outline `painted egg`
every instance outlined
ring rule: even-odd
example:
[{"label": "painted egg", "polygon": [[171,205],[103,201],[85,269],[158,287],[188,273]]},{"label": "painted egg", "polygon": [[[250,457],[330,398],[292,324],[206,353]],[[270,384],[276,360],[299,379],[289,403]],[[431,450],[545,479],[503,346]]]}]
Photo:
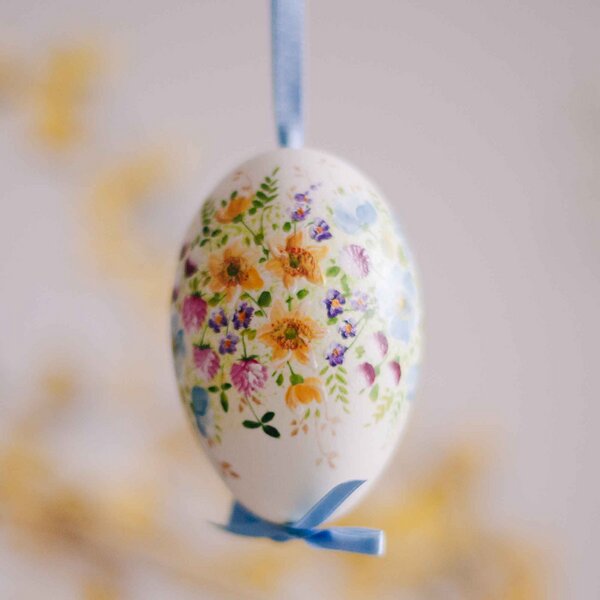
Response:
[{"label": "painted egg", "polygon": [[358,479],[368,481],[349,503],[356,501],[383,468],[403,430],[414,392],[420,353],[420,306],[411,256],[384,199],[366,178],[341,160],[321,152],[304,149],[279,149],[248,161],[224,179],[203,204],[189,228],[180,255],[172,301],[172,341],[179,392],[186,411],[210,459],[238,501],[263,518],[279,522],[296,520],[338,483]]}]

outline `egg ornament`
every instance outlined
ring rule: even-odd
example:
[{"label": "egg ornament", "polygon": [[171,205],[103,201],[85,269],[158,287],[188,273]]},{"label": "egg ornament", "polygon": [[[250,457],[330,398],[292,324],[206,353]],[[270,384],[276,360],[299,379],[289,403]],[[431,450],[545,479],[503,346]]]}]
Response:
[{"label": "egg ornament", "polygon": [[239,503],[261,517],[276,522],[294,522],[336,485],[349,480],[367,480],[361,489],[343,508],[350,508],[380,474],[404,428],[414,394],[421,344],[421,311],[411,256],[386,202],[365,177],[340,159],[317,150],[284,148],[253,158],[225,177],[205,201],[188,230],[180,253],[172,302],[172,344],[180,398],[207,455]]}]

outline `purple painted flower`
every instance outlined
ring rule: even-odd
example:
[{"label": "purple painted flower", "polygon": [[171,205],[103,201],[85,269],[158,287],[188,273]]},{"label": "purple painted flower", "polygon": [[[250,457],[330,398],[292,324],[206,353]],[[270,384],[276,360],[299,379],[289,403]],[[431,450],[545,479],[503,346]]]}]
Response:
[{"label": "purple painted flower", "polygon": [[329,318],[335,317],[343,312],[343,306],[346,301],[345,297],[339,291],[334,289],[330,289],[324,301],[323,301],[327,308],[327,313]]},{"label": "purple painted flower", "polygon": [[[312,199],[309,197],[308,192],[304,192],[306,193],[299,193],[295,194],[294,198],[297,202],[301,203],[308,204],[312,203]],[[316,189],[316,185],[315,187],[311,186],[311,189]]]},{"label": "purple painted flower", "polygon": [[291,213],[291,219],[296,222],[303,221],[307,217],[310,212],[310,207],[304,204],[301,204],[295,208]]},{"label": "purple painted flower", "polygon": [[400,381],[402,372],[399,362],[395,361],[391,361],[388,365],[388,369],[392,379],[393,384],[397,386]]},{"label": "purple painted flower", "polygon": [[222,328],[227,326],[228,322],[227,316],[223,309],[219,309],[212,312],[209,319],[208,324],[211,329],[216,333],[219,333]]},{"label": "purple painted flower", "polygon": [[363,312],[367,311],[369,298],[366,293],[360,291],[356,291],[350,300],[350,304],[353,309]]},{"label": "purple painted flower", "polygon": [[208,381],[212,379],[217,374],[220,364],[219,356],[209,347],[201,347],[195,346],[193,350],[193,361],[202,378]]},{"label": "purple painted flower", "polygon": [[349,318],[344,320],[342,324],[339,328],[339,331],[343,338],[346,339],[351,337],[355,337],[357,332],[356,327],[356,323],[353,318]]},{"label": "purple painted flower", "polygon": [[191,259],[187,258],[186,259],[184,265],[184,271],[185,277],[190,277],[195,274],[198,270],[197,264],[192,261]]},{"label": "purple painted flower", "polygon": [[182,307],[182,318],[185,330],[189,332],[194,332],[199,330],[205,319],[207,311],[207,303],[201,296],[193,294],[184,299]]},{"label": "purple painted flower", "polygon": [[310,237],[315,240],[319,242],[332,238],[332,235],[330,231],[330,228],[326,221],[322,219],[317,219],[313,224],[310,229]]},{"label": "purple painted flower", "polygon": [[360,245],[354,244],[350,244],[344,248],[340,258],[340,264],[351,276],[359,278],[364,278],[370,273],[370,258],[366,249]]},{"label": "purple painted flower", "polygon": [[374,382],[376,377],[376,373],[374,368],[371,363],[366,362],[359,365],[358,370],[364,379],[366,387],[370,387]]},{"label": "purple painted flower", "polygon": [[241,328],[247,328],[251,321],[255,309],[246,302],[241,302],[234,313],[233,320],[234,327],[237,331]]},{"label": "purple painted flower", "polygon": [[326,354],[326,358],[332,367],[343,364],[345,354],[347,347],[342,345],[338,343],[335,343],[330,346],[328,353]]},{"label": "purple painted flower", "polygon": [[247,397],[251,395],[256,391],[263,388],[268,378],[268,371],[267,367],[258,362],[256,359],[241,360],[233,364],[231,368],[231,380],[236,389],[242,394]]},{"label": "purple painted flower", "polygon": [[231,333],[230,333],[221,339],[219,346],[219,351],[222,355],[227,354],[231,354],[235,353],[237,346],[238,341],[239,343],[239,337]]}]

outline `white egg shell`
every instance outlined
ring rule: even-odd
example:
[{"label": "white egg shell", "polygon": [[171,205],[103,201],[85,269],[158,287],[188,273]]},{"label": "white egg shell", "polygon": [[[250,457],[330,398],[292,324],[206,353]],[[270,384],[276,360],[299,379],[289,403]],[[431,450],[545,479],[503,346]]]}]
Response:
[{"label": "white egg shell", "polygon": [[257,157],[240,166],[220,183],[203,204],[187,232],[178,265],[172,305],[172,341],[180,398],[208,456],[237,500],[261,517],[279,522],[296,520],[336,484],[361,478],[368,482],[345,506],[350,507],[381,472],[403,430],[413,396],[420,354],[420,306],[411,256],[385,201],[367,179],[352,167],[330,155],[309,149],[281,149]]}]

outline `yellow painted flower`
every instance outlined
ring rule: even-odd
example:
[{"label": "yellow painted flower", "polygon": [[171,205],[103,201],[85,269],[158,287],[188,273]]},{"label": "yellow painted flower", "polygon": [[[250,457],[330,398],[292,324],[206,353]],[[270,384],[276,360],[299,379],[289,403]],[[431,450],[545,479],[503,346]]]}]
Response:
[{"label": "yellow painted flower", "polygon": [[314,401],[320,403],[323,397],[322,392],[321,381],[316,377],[310,377],[305,379],[302,383],[292,385],[287,389],[285,400],[288,407],[294,410],[299,404],[308,404]]},{"label": "yellow painted flower", "polygon": [[220,254],[215,253],[210,255],[208,263],[209,271],[212,277],[210,284],[211,290],[215,292],[225,291],[227,299],[230,301],[238,285],[244,290],[258,290],[265,284],[253,264],[255,256],[251,250],[242,248],[242,246],[236,241],[231,244]]},{"label": "yellow painted flower", "polygon": [[259,338],[271,348],[273,361],[284,360],[291,355],[300,362],[304,364],[308,363],[310,347],[313,340],[321,338],[325,332],[315,321],[298,310],[286,311],[284,305],[279,301],[275,301],[270,314],[270,322],[262,326],[258,331]]},{"label": "yellow painted flower", "polygon": [[303,232],[297,232],[287,237],[285,246],[275,246],[271,248],[273,256],[265,265],[268,270],[283,280],[285,287],[290,288],[293,284],[295,278],[302,277],[314,284],[324,284],[324,278],[318,262],[324,258],[328,250],[326,246],[303,246]]},{"label": "yellow painted flower", "polygon": [[217,211],[215,217],[218,222],[224,224],[232,222],[234,218],[246,211],[250,206],[252,202],[251,198],[246,196],[237,196],[229,201],[227,206]]}]

